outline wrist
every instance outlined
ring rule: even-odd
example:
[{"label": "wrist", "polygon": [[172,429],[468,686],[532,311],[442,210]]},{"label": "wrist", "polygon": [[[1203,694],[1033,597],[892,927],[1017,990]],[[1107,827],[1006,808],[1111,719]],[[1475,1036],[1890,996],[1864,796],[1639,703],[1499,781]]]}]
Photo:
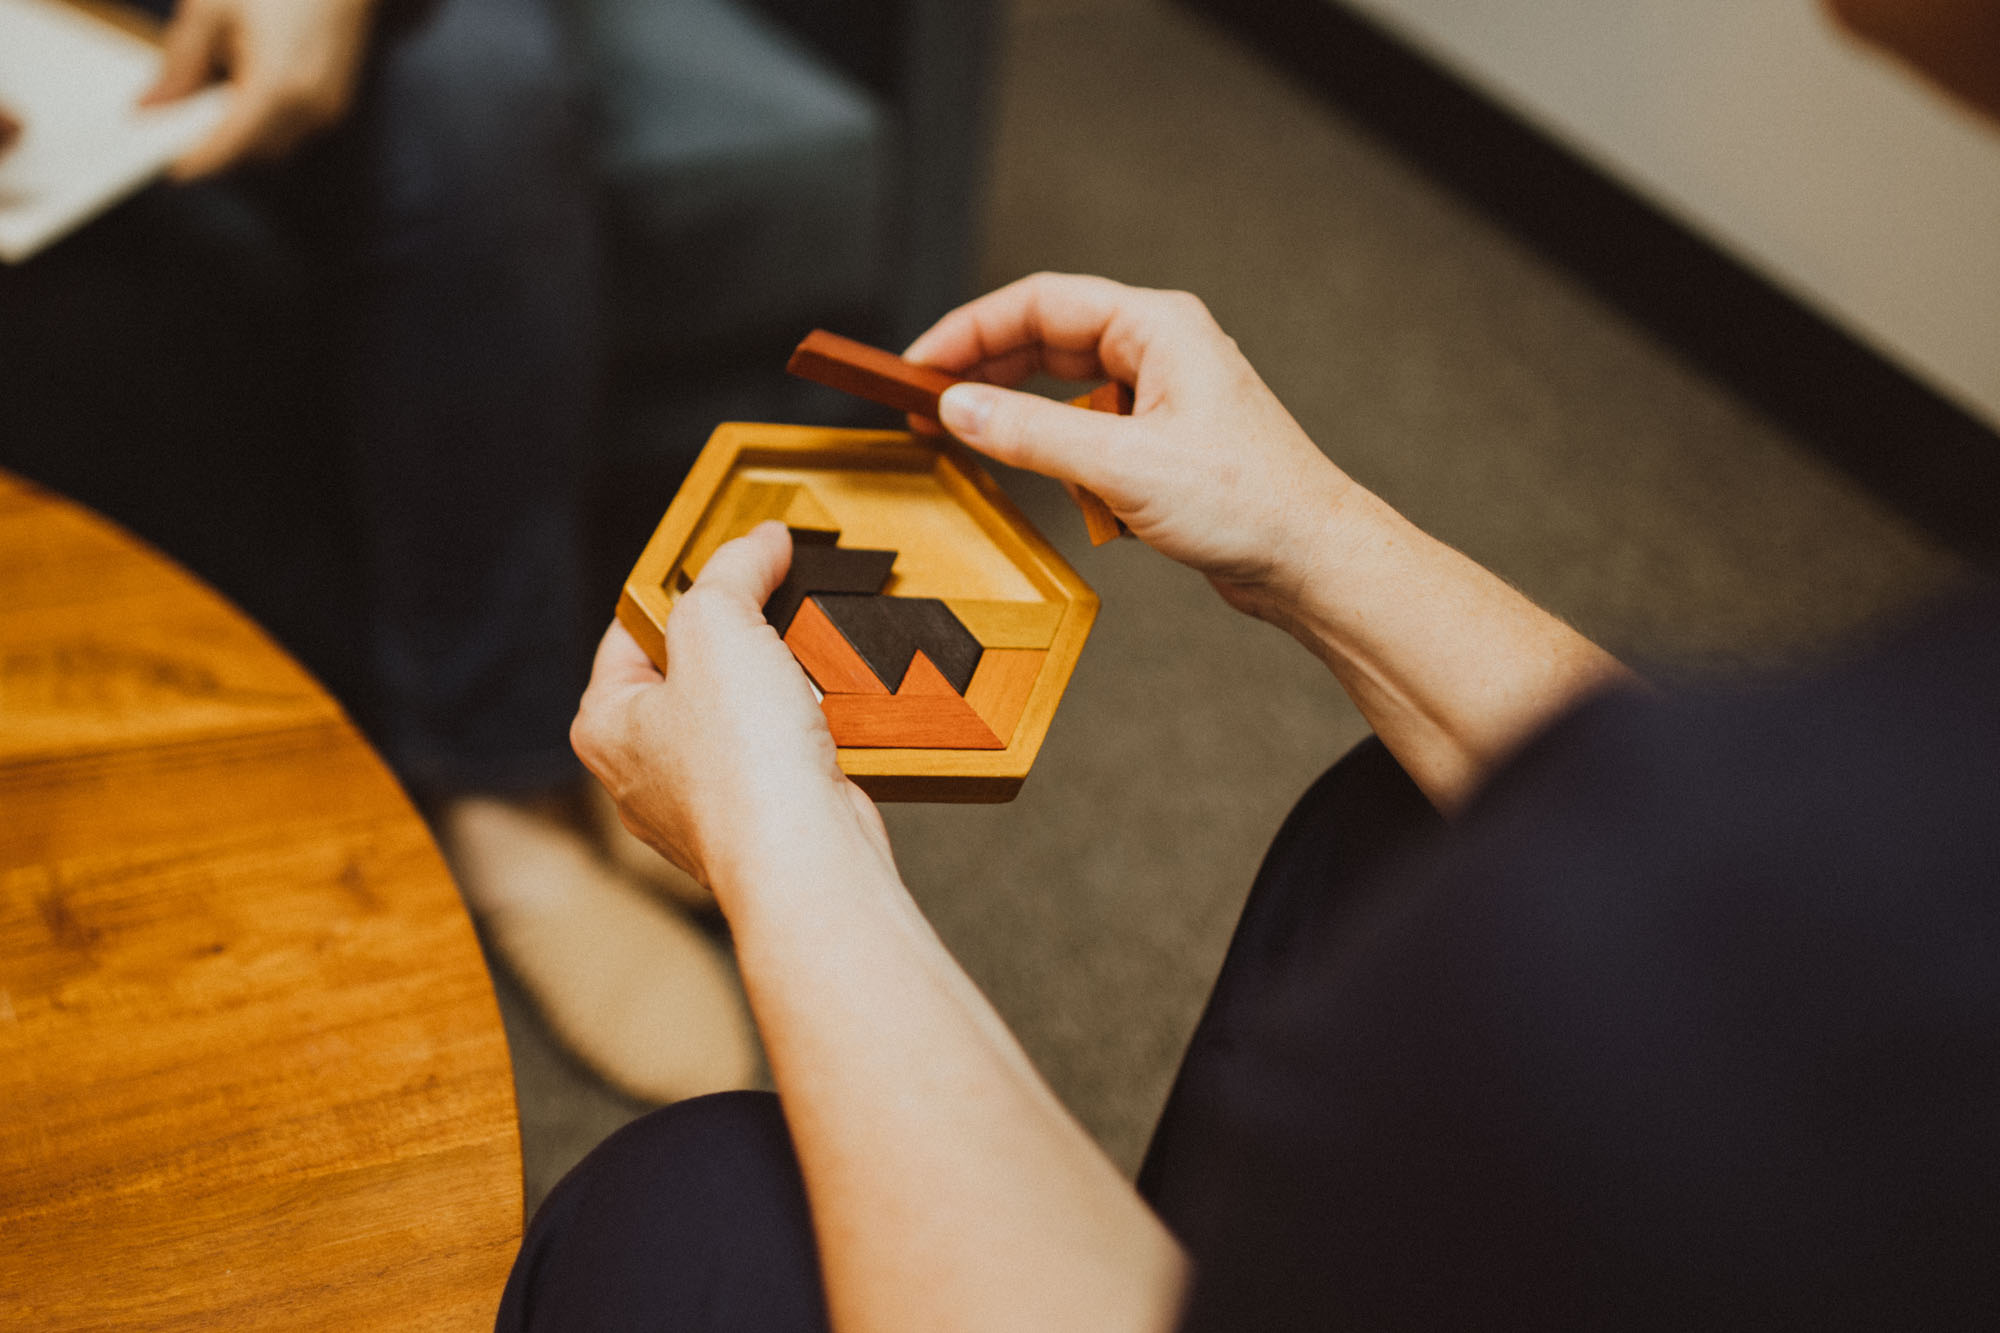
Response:
[{"label": "wrist", "polygon": [[869,830],[845,792],[835,792],[832,800],[783,803],[785,817],[760,819],[745,825],[732,836],[720,839],[702,857],[709,888],[732,927],[740,930],[763,915],[795,911],[805,899],[821,897],[848,885],[884,876],[900,884],[879,820]]},{"label": "wrist", "polygon": [[1330,595],[1352,579],[1355,566],[1389,539],[1390,528],[1404,521],[1389,506],[1331,464],[1311,500],[1299,503],[1295,489],[1283,502],[1288,521],[1282,526],[1269,567],[1253,582],[1229,583],[1222,590],[1236,608],[1285,630],[1311,646],[1312,626],[1335,609]]}]

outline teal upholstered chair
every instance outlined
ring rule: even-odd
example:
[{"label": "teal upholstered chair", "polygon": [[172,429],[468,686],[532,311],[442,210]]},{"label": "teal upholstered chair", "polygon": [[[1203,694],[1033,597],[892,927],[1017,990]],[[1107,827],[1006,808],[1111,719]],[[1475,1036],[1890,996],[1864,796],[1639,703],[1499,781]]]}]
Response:
[{"label": "teal upholstered chair", "polygon": [[851,421],[867,409],[781,374],[790,345],[816,324],[897,347],[968,292],[996,15],[995,0],[569,0],[591,92],[606,226],[610,353],[603,557],[612,565],[636,551],[691,458],[717,420]]}]

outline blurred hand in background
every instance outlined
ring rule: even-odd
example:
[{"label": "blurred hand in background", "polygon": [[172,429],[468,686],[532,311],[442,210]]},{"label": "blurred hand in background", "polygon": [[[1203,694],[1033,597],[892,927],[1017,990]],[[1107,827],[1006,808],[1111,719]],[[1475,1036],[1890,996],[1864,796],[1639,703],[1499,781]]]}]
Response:
[{"label": "blurred hand in background", "polygon": [[244,163],[280,159],[310,137],[337,124],[349,109],[374,18],[374,0],[182,0],[164,35],[165,55],[159,80],[141,99],[141,105],[156,105],[188,96],[221,74],[233,87],[234,99],[229,112],[213,133],[174,163],[172,176],[191,181]]}]

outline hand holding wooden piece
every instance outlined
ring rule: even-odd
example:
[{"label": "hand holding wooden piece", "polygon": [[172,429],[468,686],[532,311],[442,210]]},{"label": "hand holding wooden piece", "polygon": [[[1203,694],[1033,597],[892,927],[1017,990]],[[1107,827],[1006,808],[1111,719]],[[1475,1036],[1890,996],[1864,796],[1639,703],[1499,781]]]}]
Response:
[{"label": "hand holding wooden piece", "polygon": [[[798,345],[787,364],[787,372],[907,413],[937,419],[939,395],[961,380],[945,372],[913,363],[893,354],[824,330],[814,330]],[[1101,545],[1129,531],[1101,498],[1083,487],[1064,483],[1082,513],[1093,545]],[[1133,400],[1129,387],[1109,382],[1070,403],[1074,406],[1130,414]]]}]

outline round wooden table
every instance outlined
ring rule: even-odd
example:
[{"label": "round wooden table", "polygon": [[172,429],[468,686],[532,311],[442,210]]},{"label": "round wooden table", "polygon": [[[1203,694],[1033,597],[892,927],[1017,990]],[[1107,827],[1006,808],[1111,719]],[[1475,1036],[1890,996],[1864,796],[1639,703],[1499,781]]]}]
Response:
[{"label": "round wooden table", "polygon": [[0,473],[0,1327],[28,1329],[488,1329],[521,1232],[521,1171],[511,1072],[499,1014],[471,926],[425,826],[385,768],[322,689],[239,612],[163,558],[92,514]]}]

